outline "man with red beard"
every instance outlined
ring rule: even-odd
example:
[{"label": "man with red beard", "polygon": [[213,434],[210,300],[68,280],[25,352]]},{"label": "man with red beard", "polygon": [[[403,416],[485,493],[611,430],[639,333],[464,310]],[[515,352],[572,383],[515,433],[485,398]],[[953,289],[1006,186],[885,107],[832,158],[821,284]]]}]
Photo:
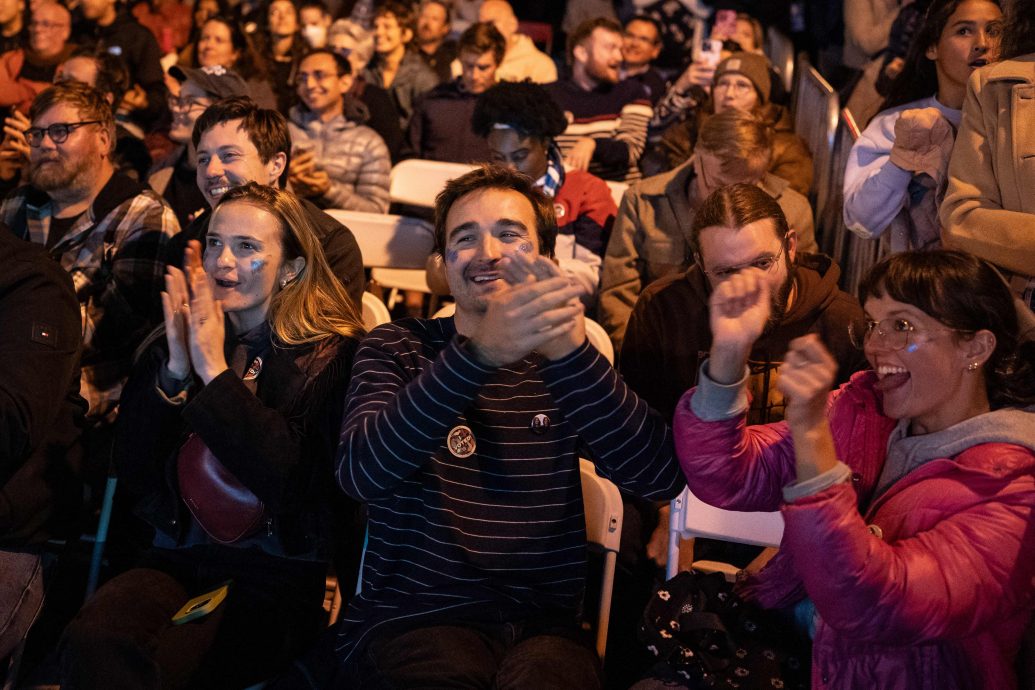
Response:
[{"label": "man with red beard", "polygon": [[568,117],[569,127],[557,140],[569,169],[583,170],[608,180],[629,181],[641,178],[638,163],[646,141],[647,127],[653,113],[649,94],[643,84],[635,80],[619,81],[619,70],[622,65],[623,32],[621,26],[608,18],[596,18],[582,23],[568,38],[568,59],[571,66],[571,77],[545,86]]},{"label": "man with red beard", "polygon": [[100,440],[115,416],[121,390],[131,364],[133,353],[147,333],[162,320],[159,294],[163,286],[165,245],[180,228],[173,213],[151,189],[116,171],[112,163],[115,125],[111,107],[99,91],[78,82],[65,82],[49,88],[36,97],[30,110],[31,127],[25,133],[30,147],[28,184],[15,191],[0,207],[0,219],[19,237],[46,247],[50,255],[71,274],[83,317],[82,394],[89,404],[88,421]]}]

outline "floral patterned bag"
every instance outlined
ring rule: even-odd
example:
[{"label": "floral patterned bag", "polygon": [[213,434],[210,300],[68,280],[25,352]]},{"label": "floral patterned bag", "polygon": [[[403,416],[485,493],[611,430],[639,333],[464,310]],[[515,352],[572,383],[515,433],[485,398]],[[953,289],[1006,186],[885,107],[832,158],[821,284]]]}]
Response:
[{"label": "floral patterned bag", "polygon": [[810,643],[795,628],[789,617],[785,619],[779,612],[767,611],[741,599],[720,573],[704,574],[693,571],[683,571],[662,585],[648,603],[640,625],[640,639],[659,662],[650,674],[660,680],[673,681],[693,690],[706,688],[756,690],[766,689],[808,690],[810,683]]}]

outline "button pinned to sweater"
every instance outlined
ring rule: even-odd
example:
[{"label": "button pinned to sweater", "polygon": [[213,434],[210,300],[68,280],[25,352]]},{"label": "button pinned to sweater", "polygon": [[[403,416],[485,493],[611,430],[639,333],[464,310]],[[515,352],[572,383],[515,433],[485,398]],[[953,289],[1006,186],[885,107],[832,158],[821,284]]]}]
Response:
[{"label": "button pinned to sweater", "polygon": [[530,424],[530,428],[532,432],[538,435],[544,434],[551,427],[551,419],[546,415],[541,413],[534,416]]},{"label": "button pinned to sweater", "polygon": [[464,425],[458,425],[451,430],[447,437],[447,446],[451,454],[458,458],[466,458],[470,456],[475,452],[476,446],[476,441],[470,428]]}]

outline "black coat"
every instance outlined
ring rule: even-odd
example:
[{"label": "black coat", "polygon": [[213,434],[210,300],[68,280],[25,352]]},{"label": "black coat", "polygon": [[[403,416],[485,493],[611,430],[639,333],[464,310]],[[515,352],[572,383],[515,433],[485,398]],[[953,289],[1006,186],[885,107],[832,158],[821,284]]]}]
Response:
[{"label": "black coat", "polygon": [[77,473],[81,451],[78,444],[87,403],[78,395],[82,323],[79,306],[70,276],[39,246],[18,239],[0,223],[0,488],[0,547],[21,547],[43,542],[62,533],[64,527],[70,525],[82,495]]},{"label": "black coat", "polygon": [[[192,431],[199,436],[228,470],[264,503],[269,517],[268,532],[288,557],[329,559],[335,518],[332,511],[339,496],[332,465],[356,341],[336,336],[315,345],[292,347],[274,344],[265,357],[254,395],[233,371],[227,370],[205,385],[196,378],[185,403],[174,405],[158,390],[157,377],[168,356],[164,335],[159,335],[138,361],[123,392],[113,455],[121,487],[138,499],[135,512],[151,526],[179,542],[191,517],[178,490],[176,461],[180,448]],[[228,360],[234,338],[228,333]]]}]

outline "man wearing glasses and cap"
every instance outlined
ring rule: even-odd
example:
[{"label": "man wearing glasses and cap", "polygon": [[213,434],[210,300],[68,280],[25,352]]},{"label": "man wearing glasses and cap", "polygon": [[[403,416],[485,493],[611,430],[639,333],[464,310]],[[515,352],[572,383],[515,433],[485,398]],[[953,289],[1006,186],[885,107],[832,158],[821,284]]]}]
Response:
[{"label": "man wearing glasses and cap", "polygon": [[177,145],[163,160],[156,163],[148,178],[148,183],[172,208],[181,227],[185,227],[210,207],[198,187],[196,178],[197,152],[191,140],[195,123],[208,106],[220,99],[236,96],[248,96],[247,83],[235,72],[218,65],[200,68],[172,67],[168,72],[179,84],[178,94],[169,96],[168,103],[172,118],[168,137]]},{"label": "man wearing glasses and cap", "polygon": [[163,287],[165,245],[180,228],[170,208],[150,189],[116,171],[111,161],[116,129],[111,107],[98,90],[75,81],[50,86],[36,98],[30,110],[31,125],[25,133],[29,146],[29,182],[7,197],[0,208],[0,220],[17,236],[43,246],[72,277],[83,321],[81,394],[89,403],[87,436],[88,452],[102,462],[108,430],[115,417],[120,393],[131,364],[134,351],[149,331],[162,320],[159,295]]}]

